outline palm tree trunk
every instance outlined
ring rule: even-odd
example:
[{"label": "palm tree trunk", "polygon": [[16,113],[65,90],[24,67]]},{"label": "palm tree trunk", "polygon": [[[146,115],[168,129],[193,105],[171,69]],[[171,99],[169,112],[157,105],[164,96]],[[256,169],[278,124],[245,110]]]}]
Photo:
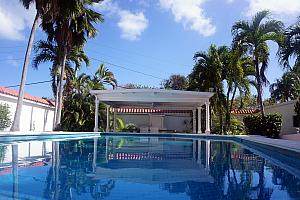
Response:
[{"label": "palm tree trunk", "polygon": [[223,116],[222,105],[223,107],[221,100],[221,95],[219,89],[216,90],[218,98],[217,101],[218,106],[219,110],[219,118],[220,128],[220,132],[223,136],[223,128],[224,130],[223,123],[223,118],[222,114]]},{"label": "palm tree trunk", "polygon": [[230,112],[232,110],[233,106],[234,99],[236,94],[237,88],[237,87],[236,85],[231,99],[230,106]]},{"label": "palm tree trunk", "polygon": [[58,107],[56,115],[56,125],[55,129],[59,128],[59,126],[61,123],[62,106],[63,104],[63,81],[65,72],[65,68],[67,52],[67,48],[65,46],[64,48],[64,52],[61,68],[60,77],[59,86],[58,91],[59,89],[58,98]]},{"label": "palm tree trunk", "polygon": [[22,73],[21,82],[19,89],[19,91],[16,109],[12,126],[10,130],[13,131],[20,131],[20,121],[22,109],[23,101],[25,90],[25,85],[27,76],[29,61],[30,63],[30,56],[32,49],[34,39],[36,30],[38,25],[39,14],[37,13],[34,20],[31,30],[30,36],[28,42],[25,56]]},{"label": "palm tree trunk", "polygon": [[230,95],[230,94],[232,90],[232,86],[229,86],[228,89],[226,97],[226,107],[225,122],[225,130],[226,132],[229,131],[230,127],[230,111],[231,111],[229,106],[230,102],[229,103]]},{"label": "palm tree trunk", "polygon": [[53,126],[55,129],[56,125],[56,121],[58,109],[58,103],[59,99],[58,96],[59,92],[58,87],[58,82],[56,82],[56,88],[55,103],[55,108],[53,122]]},{"label": "palm tree trunk", "polygon": [[255,64],[256,72],[257,87],[258,85],[257,89],[258,101],[262,117],[266,116],[265,115],[263,102],[262,95],[262,85],[260,75],[259,65],[257,61]]},{"label": "palm tree trunk", "polygon": [[236,94],[237,89],[237,85],[235,85],[232,96],[230,102],[229,110],[228,115],[228,122],[227,120],[229,130],[230,130],[231,122],[231,113],[233,106],[234,99]]}]

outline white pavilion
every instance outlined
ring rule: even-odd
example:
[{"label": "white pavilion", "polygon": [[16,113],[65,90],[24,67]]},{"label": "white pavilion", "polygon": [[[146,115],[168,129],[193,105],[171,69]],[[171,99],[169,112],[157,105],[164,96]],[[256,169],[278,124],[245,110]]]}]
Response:
[{"label": "white pavilion", "polygon": [[[116,119],[118,112],[128,112],[132,114],[136,114],[141,113],[149,115],[149,120],[145,127],[140,127],[142,132],[159,132],[164,130],[164,121],[165,117],[164,112],[170,113],[175,112],[177,113],[181,111],[184,112],[189,111],[192,124],[191,133],[202,133],[201,123],[205,120],[205,133],[210,134],[210,99],[214,94],[210,92],[202,92],[186,91],[174,90],[152,89],[121,89],[119,90],[91,90],[91,94],[95,96],[96,100],[95,111],[95,124],[94,131],[98,133],[98,121],[99,103],[101,102],[107,105],[107,124],[106,131],[110,133],[110,128],[109,124],[110,120],[110,113],[112,110],[113,116],[113,131],[116,131]],[[201,116],[205,116],[206,119],[201,119]],[[204,109],[205,115],[202,113]],[[201,108],[205,107],[205,109]]]}]

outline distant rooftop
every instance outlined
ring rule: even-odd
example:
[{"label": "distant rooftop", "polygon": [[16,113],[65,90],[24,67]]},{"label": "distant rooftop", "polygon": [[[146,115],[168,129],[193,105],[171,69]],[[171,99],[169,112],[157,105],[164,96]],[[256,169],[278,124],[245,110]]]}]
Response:
[{"label": "distant rooftop", "polygon": [[259,112],[259,109],[234,109],[230,112],[233,114],[255,114]]},{"label": "distant rooftop", "polygon": [[[43,104],[49,106],[54,107],[54,102],[50,100],[44,99],[40,97],[33,96],[29,94],[25,93],[24,98],[24,99],[35,102]],[[8,88],[1,86],[0,87],[0,94],[3,94],[15,97],[18,97],[18,91],[13,89]]]}]

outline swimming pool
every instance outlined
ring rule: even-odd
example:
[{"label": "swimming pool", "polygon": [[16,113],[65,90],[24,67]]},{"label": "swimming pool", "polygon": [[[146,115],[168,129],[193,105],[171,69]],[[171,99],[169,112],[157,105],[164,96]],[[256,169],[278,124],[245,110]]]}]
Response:
[{"label": "swimming pool", "polygon": [[119,200],[123,199],[140,200],[160,199],[164,200],[187,199],[195,200],[208,199],[300,199],[299,159],[280,155],[271,150],[232,141],[213,140],[173,137],[152,137],[92,136],[87,138],[65,137],[52,137],[27,141],[7,140],[0,143],[0,199],[96,199]]}]

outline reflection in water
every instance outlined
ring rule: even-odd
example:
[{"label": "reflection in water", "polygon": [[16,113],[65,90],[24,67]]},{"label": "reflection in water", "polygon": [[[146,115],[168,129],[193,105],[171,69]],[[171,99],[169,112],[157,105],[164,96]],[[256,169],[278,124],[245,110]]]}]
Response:
[{"label": "reflection in water", "polygon": [[198,140],[150,138],[107,137],[105,138],[94,138],[81,140],[34,142],[0,146],[0,198],[27,199],[148,199],[189,199],[193,200],[212,199],[300,199],[300,179],[279,167],[274,165],[269,161],[234,143]]}]

